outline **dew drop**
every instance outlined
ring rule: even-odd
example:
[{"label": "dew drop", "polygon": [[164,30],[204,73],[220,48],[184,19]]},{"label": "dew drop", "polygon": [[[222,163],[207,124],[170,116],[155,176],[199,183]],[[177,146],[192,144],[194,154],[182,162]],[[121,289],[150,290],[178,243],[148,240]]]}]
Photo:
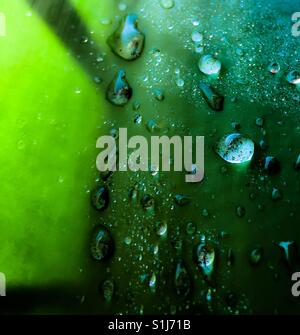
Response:
[{"label": "dew drop", "polygon": [[195,30],[192,34],[192,41],[195,42],[199,43],[203,41],[203,36],[200,32],[196,31]]},{"label": "dew drop", "polygon": [[296,85],[300,84],[300,72],[295,70],[291,71],[290,71],[287,76],[287,80],[290,84],[294,84]]},{"label": "dew drop", "polygon": [[200,58],[198,65],[201,72],[207,75],[215,75],[215,76],[219,75],[219,74],[221,70],[221,62],[215,58],[211,55],[205,55]]},{"label": "dew drop", "polygon": [[106,97],[108,101],[117,106],[122,106],[126,104],[130,99],[132,96],[132,89],[127,80],[125,71],[122,69],[118,71],[118,72],[108,87],[106,94]]},{"label": "dew drop", "polygon": [[115,32],[108,38],[108,43],[111,49],[115,54],[124,59],[129,61],[137,59],[141,54],[144,48],[144,44],[145,38],[144,34],[138,29],[138,18],[136,14],[129,14],[122,19],[119,26]]},{"label": "dew drop", "polygon": [[170,9],[174,7],[175,3],[175,1],[173,0],[161,0],[160,3],[161,7],[165,9]]},{"label": "dew drop", "polygon": [[215,147],[215,150],[218,155],[227,162],[237,164],[247,162],[251,160],[253,156],[254,152],[254,142],[249,138],[242,135],[238,133],[233,133],[235,134],[226,135],[221,138],[217,143]]},{"label": "dew drop", "polygon": [[268,68],[269,72],[273,74],[277,74],[280,70],[280,66],[277,62],[273,62],[269,64]]}]

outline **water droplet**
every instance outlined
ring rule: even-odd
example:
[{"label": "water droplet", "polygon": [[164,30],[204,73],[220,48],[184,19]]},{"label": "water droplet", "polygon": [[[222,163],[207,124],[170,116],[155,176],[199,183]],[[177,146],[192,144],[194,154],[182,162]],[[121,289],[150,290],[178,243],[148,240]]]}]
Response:
[{"label": "water droplet", "polygon": [[300,170],[300,154],[299,154],[294,164],[294,168],[297,170]]},{"label": "water droplet", "polygon": [[202,82],[199,85],[200,90],[202,95],[207,103],[210,107],[211,108],[216,111],[222,111],[223,109],[224,101],[224,97],[220,95],[210,86]]},{"label": "water droplet", "polygon": [[280,66],[277,62],[273,62],[269,64],[268,68],[269,72],[271,72],[273,74],[277,74],[280,70]]},{"label": "water droplet", "polygon": [[129,237],[125,237],[124,242],[126,245],[130,245],[132,241],[131,237],[127,236]]},{"label": "water droplet", "polygon": [[151,120],[148,121],[146,126],[148,131],[151,133],[152,133],[160,129],[160,128],[156,121],[151,119]]},{"label": "water droplet", "polygon": [[105,280],[102,285],[101,287],[103,295],[104,300],[106,303],[110,303],[112,300],[114,293],[114,282],[111,280]]},{"label": "water droplet", "polygon": [[221,70],[221,62],[215,58],[211,55],[205,55],[200,58],[199,63],[198,65],[201,72],[207,75],[211,75],[218,76]]},{"label": "water droplet", "polygon": [[195,223],[191,222],[188,222],[186,226],[186,230],[187,234],[192,235],[196,232],[196,227]]},{"label": "water droplet", "polygon": [[180,69],[178,68],[177,67],[174,71],[175,74],[178,75],[180,74]]},{"label": "water droplet", "polygon": [[281,168],[280,163],[278,159],[272,156],[268,156],[264,158],[264,170],[270,175],[274,175],[280,172]]},{"label": "water droplet", "polygon": [[232,266],[234,262],[234,256],[232,248],[229,248],[227,254],[227,266]]},{"label": "water droplet", "polygon": [[261,140],[259,143],[260,148],[265,151],[266,149],[267,151],[268,146],[267,142],[265,140]]},{"label": "water droplet", "polygon": [[103,210],[107,208],[109,203],[109,194],[108,190],[106,186],[100,186],[92,193],[92,197],[91,199],[92,205],[95,209],[99,211]]},{"label": "water droplet", "polygon": [[226,135],[221,138],[217,143],[215,149],[216,152],[221,158],[230,163],[234,163],[235,164],[247,162],[251,160],[253,156],[254,152],[254,142],[249,138],[242,135],[238,133],[233,133],[235,134]]},{"label": "water droplet", "polygon": [[167,233],[167,231],[168,227],[166,222],[165,221],[163,222],[157,222],[157,227],[156,231],[157,235],[161,236],[165,236]]},{"label": "water droplet", "polygon": [[101,18],[100,21],[101,24],[104,25],[110,25],[112,23],[110,19],[108,18]]},{"label": "water droplet", "polygon": [[134,60],[138,58],[141,54],[144,48],[144,44],[145,38],[144,34],[138,29],[138,19],[136,14],[129,14],[123,18],[119,26],[115,32],[108,38],[108,43],[113,52],[123,59],[128,60]]},{"label": "water droplet", "polygon": [[236,209],[236,213],[238,217],[244,217],[246,213],[246,211],[245,207],[241,206],[238,206]]},{"label": "water droplet", "polygon": [[255,123],[257,126],[262,127],[263,127],[264,123],[264,119],[262,117],[258,117],[257,119],[256,117]]},{"label": "water droplet", "polygon": [[184,195],[180,194],[176,194],[174,199],[176,204],[180,206],[184,206],[190,204],[192,200],[193,199],[189,196]]},{"label": "water droplet", "polygon": [[241,57],[244,55],[244,51],[240,48],[237,48],[236,50],[236,54]]},{"label": "water droplet", "polygon": [[262,261],[263,253],[263,249],[260,247],[256,247],[258,248],[255,248],[251,251],[249,259],[251,265],[257,265]]},{"label": "water droplet", "polygon": [[295,70],[293,70],[289,72],[287,76],[287,80],[290,84],[294,84],[296,85],[300,84],[300,72]]},{"label": "water droplet", "polygon": [[210,279],[214,269],[215,257],[215,251],[213,247],[204,243],[200,243],[197,249],[196,257],[197,255],[197,263],[199,267],[200,267],[204,275],[209,279]]},{"label": "water droplet", "polygon": [[111,102],[113,104],[117,106],[121,106],[125,105],[129,101],[132,96],[132,89],[127,80],[125,71],[123,69],[119,70],[115,77],[108,87],[106,94],[107,100]]},{"label": "water droplet", "polygon": [[176,80],[176,85],[179,87],[183,87],[185,83],[183,79],[179,78]]},{"label": "water droplet", "polygon": [[284,258],[288,265],[292,265],[293,262],[296,257],[295,252],[296,254],[296,245],[294,241],[282,241],[278,243],[278,245],[281,249],[283,252]]},{"label": "water droplet", "polygon": [[134,118],[134,123],[137,124],[141,124],[142,120],[142,116],[138,114],[138,116],[137,114]]},{"label": "water droplet", "polygon": [[141,105],[140,104],[138,101],[134,101],[132,105],[132,107],[134,111],[138,111],[139,110]]},{"label": "water droplet", "polygon": [[101,84],[102,83],[102,79],[98,76],[94,76],[94,82],[97,84]]},{"label": "water droplet", "polygon": [[199,26],[200,25],[200,21],[196,18],[195,17],[192,21],[193,26]]},{"label": "water droplet", "polygon": [[163,90],[157,89],[154,90],[154,95],[156,99],[156,100],[161,101],[163,101],[165,97],[162,91]]},{"label": "water droplet", "polygon": [[156,275],[157,274],[153,273],[149,281],[149,286],[153,292],[154,290],[155,292],[157,279],[156,276]]},{"label": "water droplet", "polygon": [[174,7],[175,3],[175,1],[173,0],[160,0],[161,7],[165,9],[170,9]]},{"label": "water droplet", "polygon": [[201,213],[203,217],[209,218],[207,217],[209,217],[209,213],[208,209],[204,208],[202,211],[202,213]]},{"label": "water droplet", "polygon": [[272,190],[272,192],[271,196],[272,200],[277,201],[282,199],[282,195],[281,191],[277,188],[274,187]]},{"label": "water droplet", "polygon": [[145,194],[141,200],[141,204],[144,210],[152,212],[153,211],[154,211],[155,204],[155,200],[154,199],[151,195],[147,194],[146,195]]},{"label": "water droplet", "polygon": [[203,53],[204,49],[203,46],[199,45],[195,45],[195,52],[200,54]]},{"label": "water droplet", "polygon": [[189,294],[191,287],[191,280],[189,274],[185,265],[182,260],[177,263],[175,275],[174,282],[175,289],[178,296],[185,297]]},{"label": "water droplet", "polygon": [[119,3],[118,7],[120,11],[125,11],[127,8],[127,4],[123,3]]},{"label": "water droplet", "polygon": [[198,31],[194,31],[192,34],[192,41],[194,42],[201,43],[203,40],[203,35]]},{"label": "water droplet", "polygon": [[137,205],[139,194],[138,188],[138,184],[135,184],[133,188],[129,191],[129,198],[131,202],[135,205]]},{"label": "water droplet", "polygon": [[94,260],[99,261],[109,258],[113,253],[114,249],[114,243],[110,233],[107,228],[102,225],[97,227],[96,227],[92,235],[91,246],[90,244],[91,250],[91,254]]}]

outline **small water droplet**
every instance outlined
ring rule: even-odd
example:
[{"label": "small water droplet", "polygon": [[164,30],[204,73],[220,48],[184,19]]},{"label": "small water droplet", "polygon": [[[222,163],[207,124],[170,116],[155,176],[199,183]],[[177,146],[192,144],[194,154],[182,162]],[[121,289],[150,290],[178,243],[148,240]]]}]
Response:
[{"label": "small water droplet", "polygon": [[269,64],[268,68],[269,72],[273,74],[277,74],[280,70],[280,66],[277,62],[273,62]]},{"label": "small water droplet", "polygon": [[102,225],[96,227],[92,235],[91,244],[90,246],[91,250],[91,254],[94,260],[99,261],[108,258],[113,254],[114,248],[114,243],[110,233],[107,228]]},{"label": "small water droplet", "polygon": [[173,0],[160,0],[161,7],[165,9],[170,9],[174,7],[175,3],[175,1]]},{"label": "small water droplet", "polygon": [[179,87],[183,87],[185,83],[183,79],[179,78],[176,80],[176,85]]},{"label": "small water droplet", "polygon": [[158,222],[156,223],[157,227],[156,231],[157,235],[161,236],[165,236],[167,233],[167,231],[168,227],[167,222],[163,221],[165,222]]},{"label": "small water droplet", "polygon": [[256,247],[258,248],[255,248],[251,251],[249,260],[251,265],[257,265],[262,261],[263,253],[263,249],[260,247]]},{"label": "small water droplet", "polygon": [[198,265],[201,269],[204,275],[209,279],[210,279],[214,269],[215,257],[215,251],[213,247],[205,243],[200,243],[197,249],[197,263]]},{"label": "small water droplet", "polygon": [[182,260],[177,263],[175,274],[174,283],[174,284],[176,292],[178,296],[185,297],[189,294],[191,286],[191,280],[189,274],[185,265]]},{"label": "small water droplet", "polygon": [[192,34],[192,41],[197,43],[201,43],[203,40],[203,35],[198,31],[194,31]]},{"label": "small water droplet", "polygon": [[118,71],[118,72],[108,87],[106,94],[106,97],[108,101],[117,106],[121,106],[125,105],[129,101],[132,96],[132,89],[127,80],[125,71],[122,69]]},{"label": "small water droplet", "polygon": [[99,211],[103,210],[107,208],[109,204],[109,194],[108,190],[106,186],[99,186],[92,194],[91,201],[92,205],[95,209]]},{"label": "small water droplet", "polygon": [[110,303],[113,297],[114,293],[114,282],[111,280],[105,280],[102,285],[101,287],[103,295],[103,297],[106,303]]},{"label": "small water droplet", "polygon": [[287,76],[287,80],[290,84],[294,84],[296,85],[300,84],[300,72],[295,70],[291,71],[290,71]]},{"label": "small water droplet", "polygon": [[120,11],[125,11],[127,8],[127,4],[123,3],[119,3],[118,7]]}]

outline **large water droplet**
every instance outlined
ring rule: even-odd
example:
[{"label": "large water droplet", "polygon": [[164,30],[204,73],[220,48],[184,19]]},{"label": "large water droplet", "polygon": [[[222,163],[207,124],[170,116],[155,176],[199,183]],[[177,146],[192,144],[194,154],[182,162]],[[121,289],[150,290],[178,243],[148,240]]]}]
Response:
[{"label": "large water droplet", "polygon": [[144,44],[145,38],[144,34],[138,29],[138,20],[136,14],[129,14],[123,18],[119,26],[115,32],[108,38],[108,43],[113,52],[123,59],[128,60],[134,60],[138,58],[141,54],[144,48]]},{"label": "large water droplet", "polygon": [[247,162],[251,160],[253,156],[254,152],[254,142],[249,138],[242,135],[238,133],[233,133],[235,134],[226,135],[221,138],[217,143],[215,147],[215,150],[218,155],[226,161],[230,163],[235,163],[235,164]]},{"label": "large water droplet", "polygon": [[207,75],[211,75],[218,76],[221,70],[221,62],[215,58],[211,55],[205,55],[201,57],[198,65],[201,72]]},{"label": "large water droplet", "polygon": [[96,228],[92,235],[91,244],[90,246],[91,250],[91,254],[94,260],[99,261],[109,258],[112,255],[114,251],[114,243],[110,233],[107,228],[102,225],[97,227]]},{"label": "large water droplet", "polygon": [[106,94],[107,100],[111,102],[113,104],[117,106],[122,106],[126,104],[130,99],[132,96],[132,89],[127,80],[125,71],[123,69],[119,70],[115,77],[108,87]]}]

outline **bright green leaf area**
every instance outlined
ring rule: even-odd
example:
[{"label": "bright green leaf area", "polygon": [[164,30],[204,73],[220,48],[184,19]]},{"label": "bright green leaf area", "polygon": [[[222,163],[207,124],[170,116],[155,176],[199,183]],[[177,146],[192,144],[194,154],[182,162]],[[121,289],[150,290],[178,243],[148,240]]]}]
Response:
[{"label": "bright green leaf area", "polygon": [[[95,85],[48,25],[23,1],[1,0],[0,12],[5,13],[7,25],[7,37],[0,37],[0,67],[1,71],[0,88],[0,178],[1,182],[0,217],[1,244],[0,261],[0,271],[6,274],[8,288],[18,286],[42,286],[50,284],[79,283],[83,280],[79,270],[85,256],[86,238],[90,230],[88,215],[89,189],[93,181],[92,172],[95,164],[96,150],[97,125],[102,122],[105,112],[105,103],[101,94],[95,89]],[[88,18],[87,1],[72,1],[84,16]],[[105,15],[107,5],[101,1],[93,1]],[[94,8],[89,1],[90,13]],[[101,43],[101,34],[97,42]]]}]

